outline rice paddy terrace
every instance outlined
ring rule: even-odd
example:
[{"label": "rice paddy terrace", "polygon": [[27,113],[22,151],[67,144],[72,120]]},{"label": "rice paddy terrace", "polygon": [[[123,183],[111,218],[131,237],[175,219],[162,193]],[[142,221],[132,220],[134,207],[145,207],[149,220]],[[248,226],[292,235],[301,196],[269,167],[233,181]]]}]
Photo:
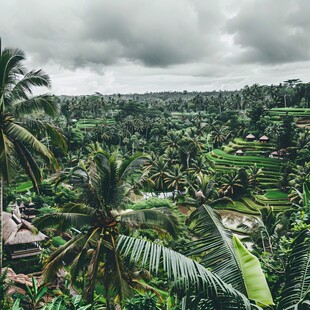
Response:
[{"label": "rice paddy terrace", "polygon": [[310,108],[274,108],[268,111],[268,115],[270,116],[273,121],[280,121],[284,116],[289,115],[294,116],[296,119],[296,125],[301,128],[305,128],[310,129]]},{"label": "rice paddy terrace", "polygon": [[[233,205],[222,206],[222,208],[234,210],[238,210],[239,212],[251,214],[259,214],[259,210],[266,207],[271,207],[276,211],[280,211],[290,206],[290,202],[287,193],[284,193],[277,189],[280,180],[282,175],[281,169],[283,165],[282,159],[270,158],[268,156],[274,149],[274,145],[256,142],[249,142],[239,138],[236,138],[221,150],[219,149],[215,149],[206,155],[208,160],[213,163],[216,171],[224,173],[232,172],[242,168],[248,169],[255,164],[260,168],[261,168],[263,173],[258,177],[259,181],[259,187],[263,190],[263,194],[256,194],[252,193],[252,197],[243,197]],[[235,152],[240,149],[244,152],[244,156],[236,156]]]},{"label": "rice paddy terrace", "polygon": [[115,124],[115,120],[113,119],[104,119],[99,118],[95,119],[79,119],[76,123],[77,128],[82,129],[89,130],[93,129],[98,126],[105,125],[110,125]]}]

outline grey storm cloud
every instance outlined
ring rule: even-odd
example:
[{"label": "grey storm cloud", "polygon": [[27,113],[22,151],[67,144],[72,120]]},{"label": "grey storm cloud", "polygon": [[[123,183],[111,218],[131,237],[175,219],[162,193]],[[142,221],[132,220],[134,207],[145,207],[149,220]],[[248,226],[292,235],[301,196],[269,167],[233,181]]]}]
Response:
[{"label": "grey storm cloud", "polygon": [[0,19],[0,35],[4,46],[21,48],[28,55],[30,68],[43,68],[51,75],[55,92],[61,94],[87,94],[95,91],[108,92],[122,92],[176,90],[192,90],[235,89],[251,83],[277,83],[292,77],[298,77],[305,81],[309,80],[308,68],[310,61],[310,20],[307,15],[310,10],[310,1],[302,0],[115,0],[8,0],[1,2]]},{"label": "grey storm cloud", "polygon": [[[82,1],[40,1],[32,0],[23,2],[13,0],[0,14],[1,18],[0,24],[3,31],[11,35],[6,38],[9,43],[16,42],[34,53],[43,61],[51,59],[64,65],[69,65],[76,67],[92,64],[101,64],[108,65],[124,61],[137,62],[150,67],[156,66],[161,67],[178,64],[198,61],[207,56],[215,53],[220,42],[218,26],[222,22],[219,7],[215,1],[208,1],[207,10],[203,5],[206,1],[170,0],[147,1],[143,0],[119,1],[102,0]],[[13,22],[14,32],[10,29]]]},{"label": "grey storm cloud", "polygon": [[309,34],[310,26],[309,14],[310,10],[310,2],[302,0],[283,0],[279,1],[259,0],[254,1],[249,1],[244,3],[237,15],[228,21],[226,28],[229,33],[233,34],[235,44],[241,47],[242,51],[237,57],[244,62],[258,62],[271,64],[282,63],[306,60],[310,60],[310,38]]}]

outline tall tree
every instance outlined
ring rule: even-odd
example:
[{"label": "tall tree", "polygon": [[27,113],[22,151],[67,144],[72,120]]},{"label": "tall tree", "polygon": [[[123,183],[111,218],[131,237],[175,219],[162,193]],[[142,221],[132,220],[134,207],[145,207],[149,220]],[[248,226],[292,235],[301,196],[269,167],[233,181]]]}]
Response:
[{"label": "tall tree", "polygon": [[37,86],[50,87],[51,83],[48,75],[41,70],[33,71],[27,71],[24,66],[25,56],[21,50],[17,49],[1,49],[1,40],[0,42],[0,271],[3,263],[2,260],[2,221],[3,199],[3,191],[4,181],[8,184],[12,175],[16,170],[18,164],[23,168],[33,183],[35,189],[38,190],[39,183],[42,178],[42,173],[36,161],[36,155],[38,155],[50,164],[53,168],[57,168],[58,164],[53,154],[36,136],[46,137],[46,135],[50,137],[52,142],[57,144],[64,150],[66,150],[66,143],[64,138],[59,129],[47,121],[31,116],[34,112],[42,111],[44,115],[54,117],[58,112],[58,108],[53,96],[46,94],[36,96],[32,96],[32,87]]}]

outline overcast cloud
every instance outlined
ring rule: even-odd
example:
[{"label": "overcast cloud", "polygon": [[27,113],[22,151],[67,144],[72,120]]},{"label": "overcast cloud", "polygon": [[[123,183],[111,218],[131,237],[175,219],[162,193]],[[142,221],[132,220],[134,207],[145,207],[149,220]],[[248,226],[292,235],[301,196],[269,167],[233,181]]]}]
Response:
[{"label": "overcast cloud", "polygon": [[305,82],[309,82],[310,46],[310,20],[308,16],[310,9],[310,1],[304,0],[139,0],[6,0],[1,0],[0,23],[0,34],[4,46],[22,48],[29,58],[28,67],[32,69],[41,68],[51,75],[53,86],[52,91],[57,94],[91,94],[97,91],[104,93],[125,93],[172,90],[194,90],[201,91],[217,89],[236,89],[248,84],[258,83],[263,84],[279,83],[289,78],[299,78]]}]

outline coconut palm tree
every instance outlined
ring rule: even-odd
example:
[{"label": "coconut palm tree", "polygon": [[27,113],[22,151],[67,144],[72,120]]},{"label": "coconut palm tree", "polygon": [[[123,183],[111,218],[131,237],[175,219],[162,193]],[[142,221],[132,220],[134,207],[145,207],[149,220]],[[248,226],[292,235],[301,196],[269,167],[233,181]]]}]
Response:
[{"label": "coconut palm tree", "polygon": [[249,166],[248,181],[249,185],[254,189],[254,193],[256,191],[259,184],[259,177],[263,175],[263,171],[261,167],[260,169],[255,162],[254,165],[250,167]]},{"label": "coconut palm tree", "polygon": [[227,131],[227,128],[219,125],[215,125],[212,130],[211,132],[211,136],[213,141],[214,147],[216,148],[220,147],[223,143],[227,141],[228,137],[230,136],[230,132]]},{"label": "coconut palm tree", "polygon": [[171,168],[167,170],[166,176],[164,179],[165,183],[166,183],[168,188],[170,189],[172,188],[177,191],[181,189],[179,188],[186,183],[186,179],[183,170],[183,166],[178,164],[171,167]]},{"label": "coconut palm tree", "polygon": [[214,171],[206,159],[207,158],[203,155],[200,155],[200,156],[192,160],[192,164],[191,165],[188,169],[188,172],[192,173],[196,175],[204,174],[206,175],[210,175],[215,172]]},{"label": "coconut palm tree", "polygon": [[152,180],[153,181],[156,188],[157,189],[164,190],[165,186],[165,178],[167,174],[167,162],[162,156],[158,158],[158,159],[153,165],[149,171],[150,180]]},{"label": "coconut palm tree", "polygon": [[[72,226],[80,230],[78,234],[72,237],[67,243],[56,250],[47,260],[43,271],[43,275],[46,281],[54,279],[57,272],[64,267],[70,269],[72,284],[76,280],[78,275],[83,274],[87,280],[83,292],[84,298],[92,303],[95,287],[98,280],[103,284],[103,291],[109,310],[116,299],[121,303],[131,292],[135,284],[127,272],[129,264],[125,267],[123,263],[124,259],[131,260],[133,264],[140,262],[142,267],[149,266],[150,270],[157,272],[161,263],[161,261],[169,279],[177,281],[175,288],[184,293],[190,284],[198,291],[204,292],[204,296],[209,298],[215,302],[224,305],[229,297],[231,303],[236,302],[236,310],[242,303],[244,308],[249,307],[249,301],[241,294],[227,285],[199,264],[171,250],[141,239],[137,239],[120,234],[120,228],[124,226],[136,228],[139,224],[155,226],[165,229],[172,234],[175,232],[173,222],[161,209],[155,209],[143,210],[120,213],[117,205],[107,203],[106,195],[101,193],[106,191],[107,179],[111,180],[111,174],[107,168],[107,157],[102,150],[96,149],[91,155],[88,163],[84,166],[71,171],[70,179],[76,186],[80,184],[85,194],[81,198],[80,203],[70,203],[61,208],[59,213],[48,214],[36,219],[34,223],[40,229],[49,226],[58,226],[62,229]],[[130,172],[135,160],[126,165],[125,171],[120,164],[118,170]],[[182,269],[182,274],[178,273]]]},{"label": "coconut palm tree", "polygon": [[[160,227],[167,229],[171,234],[175,235],[173,222],[163,213],[158,210],[141,210],[134,212],[129,212],[119,215],[120,208],[125,200],[126,193],[132,190],[127,181],[129,176],[136,172],[135,168],[142,165],[143,158],[139,155],[120,162],[116,153],[110,154],[102,150],[99,144],[94,144],[91,149],[87,162],[81,162],[79,166],[60,173],[56,185],[68,181],[76,186],[81,188],[82,192],[79,203],[70,203],[60,208],[60,212],[49,214],[36,219],[34,223],[40,228],[56,225],[61,230],[73,226],[82,231],[49,257],[42,273],[47,280],[52,279],[56,271],[63,267],[63,262],[71,266],[70,271],[74,282],[77,276],[85,266],[89,266],[87,274],[89,280],[83,292],[85,299],[93,301],[94,286],[99,277],[103,281],[106,300],[109,307],[110,303],[110,294],[112,289],[121,300],[129,293],[131,284],[116,249],[116,242],[120,225],[125,224],[129,227],[135,227],[141,223],[152,226],[156,224]],[[104,269],[103,273],[98,274],[99,267]]]},{"label": "coconut palm tree", "polygon": [[224,195],[229,195],[233,196],[238,188],[242,188],[243,187],[241,183],[239,174],[236,172],[231,172],[222,176],[221,181],[222,184],[220,190]]},{"label": "coconut palm tree", "polygon": [[164,148],[170,148],[176,150],[180,149],[179,148],[179,142],[181,138],[180,134],[174,131],[169,131],[165,137],[163,144]]},{"label": "coconut palm tree", "polygon": [[55,126],[44,119],[38,119],[38,116],[33,117],[33,113],[40,111],[45,115],[52,117],[58,114],[58,108],[53,96],[46,94],[36,96],[32,96],[32,87],[37,86],[46,87],[50,87],[51,83],[48,75],[41,70],[33,71],[27,71],[23,64],[25,60],[25,55],[20,49],[1,49],[1,40],[0,43],[0,271],[2,266],[2,223],[3,197],[3,190],[4,182],[9,182],[18,165],[22,167],[33,183],[35,189],[38,191],[38,185],[42,178],[42,173],[37,163],[37,155],[42,158],[54,168],[58,168],[58,164],[53,154],[37,137],[49,137],[51,142],[56,144],[66,151],[66,143],[64,137],[59,130]]}]

